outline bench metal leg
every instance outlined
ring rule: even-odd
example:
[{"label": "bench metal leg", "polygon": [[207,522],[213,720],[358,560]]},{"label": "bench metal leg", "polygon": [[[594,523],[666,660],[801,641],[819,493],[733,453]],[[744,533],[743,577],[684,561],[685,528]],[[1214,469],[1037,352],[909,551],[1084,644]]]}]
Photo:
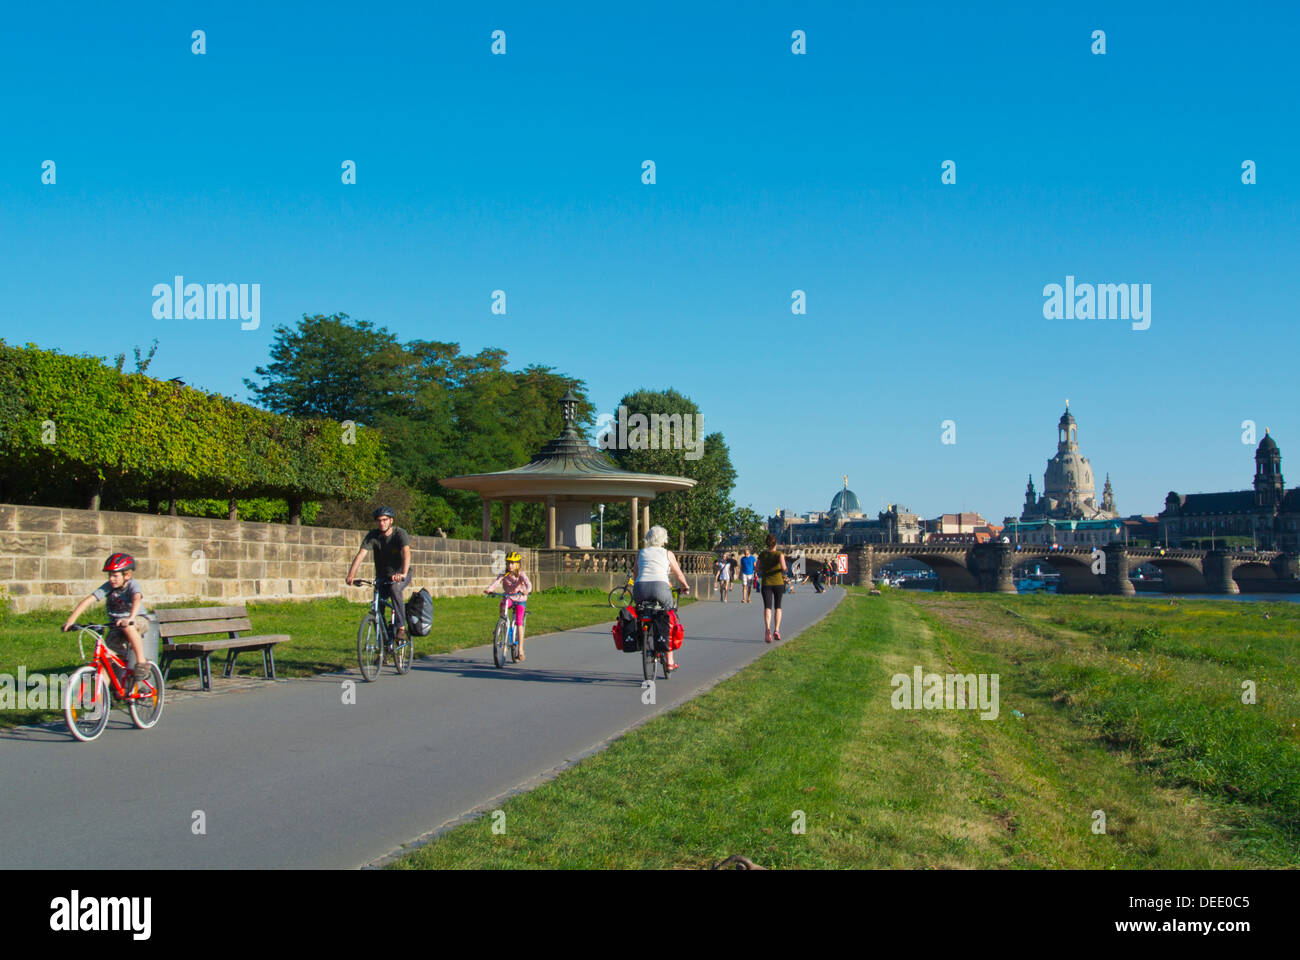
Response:
[{"label": "bench metal leg", "polygon": [[262,648],[262,652],[264,663],[264,676],[271,679],[275,679],[274,663],[273,658],[273,647],[267,646]]},{"label": "bench metal leg", "polygon": [[201,683],[201,688],[206,691],[211,691],[211,677],[210,654],[205,652],[199,658],[199,667]]},{"label": "bench metal leg", "polygon": [[230,678],[232,674],[234,663],[238,654],[236,650],[232,649],[227,651],[227,656],[223,676],[226,678]]},{"label": "bench metal leg", "polygon": [[162,673],[162,677],[165,683],[168,678],[170,667],[173,657],[169,651],[164,651],[162,654],[162,661],[161,665]]}]

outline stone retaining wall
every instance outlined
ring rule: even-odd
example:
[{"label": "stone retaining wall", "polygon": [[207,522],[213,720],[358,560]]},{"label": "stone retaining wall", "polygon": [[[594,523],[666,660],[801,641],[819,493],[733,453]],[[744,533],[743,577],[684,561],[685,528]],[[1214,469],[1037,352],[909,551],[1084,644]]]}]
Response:
[{"label": "stone retaining wall", "polygon": [[[100,569],[111,552],[129,552],[136,560],[135,576],[144,591],[146,607],[188,600],[302,599],[333,596],[368,600],[367,590],[346,587],[343,580],[363,537],[362,531],[305,526],[0,504],[0,596],[7,596],[15,613],[42,608],[69,609],[107,579]],[[509,543],[469,541],[432,537],[412,537],[413,585],[428,588],[435,597],[466,595],[483,590],[492,580],[490,561],[493,550],[520,549]],[[526,569],[535,569],[535,551],[524,549]],[[373,566],[367,557],[358,575],[373,577]]]}]

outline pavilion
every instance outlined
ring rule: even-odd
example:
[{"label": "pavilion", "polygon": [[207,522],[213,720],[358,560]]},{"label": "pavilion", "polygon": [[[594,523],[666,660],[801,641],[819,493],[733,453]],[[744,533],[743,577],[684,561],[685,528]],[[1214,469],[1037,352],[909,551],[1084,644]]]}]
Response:
[{"label": "pavilion", "polygon": [[565,429],[524,465],[505,471],[452,477],[439,481],[443,487],[479,492],[483,503],[482,539],[489,540],[491,535],[491,501],[502,502],[502,540],[511,541],[510,512],[512,502],[538,502],[546,504],[546,547],[592,549],[591,518],[593,503],[629,502],[629,547],[636,550],[649,523],[649,502],[659,493],[692,488],[697,481],[682,477],[630,472],[620,468],[603,452],[591,446],[576,428],[577,397],[570,388],[560,400]]}]

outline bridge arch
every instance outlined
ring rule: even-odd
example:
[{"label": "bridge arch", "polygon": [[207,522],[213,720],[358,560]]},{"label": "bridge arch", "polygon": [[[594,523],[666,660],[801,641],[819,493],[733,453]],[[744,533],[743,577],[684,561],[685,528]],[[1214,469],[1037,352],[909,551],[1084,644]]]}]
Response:
[{"label": "bridge arch", "polygon": [[1061,576],[1059,594],[1097,594],[1105,592],[1100,577],[1092,571],[1094,559],[1090,554],[1080,554],[1033,550],[1013,554],[1013,562],[1017,568],[1026,562],[1049,566]]},{"label": "bridge arch", "polygon": [[1133,558],[1131,569],[1143,563],[1158,568],[1164,580],[1165,592],[1176,593],[1198,593],[1207,591],[1207,581],[1201,566],[1198,562],[1184,558],[1164,556]]},{"label": "bridge arch", "polygon": [[1261,560],[1253,560],[1235,564],[1232,570],[1232,578],[1239,583],[1249,583],[1263,581],[1277,581],[1279,578],[1277,570],[1271,565]]}]

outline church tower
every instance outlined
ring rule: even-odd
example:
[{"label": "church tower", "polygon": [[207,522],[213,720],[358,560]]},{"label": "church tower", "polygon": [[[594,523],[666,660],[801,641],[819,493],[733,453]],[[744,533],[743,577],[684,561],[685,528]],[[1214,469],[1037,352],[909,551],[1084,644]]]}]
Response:
[{"label": "church tower", "polygon": [[1104,487],[1101,509],[1112,514],[1117,514],[1114,501],[1113,492],[1109,478],[1109,474],[1107,472]]},{"label": "church tower", "polygon": [[1043,479],[1043,491],[1041,497],[1034,496],[1032,476],[1025,496],[1025,511],[1020,519],[1029,520],[1049,517],[1060,520],[1087,519],[1110,519],[1115,517],[1113,493],[1108,484],[1105,491],[1105,500],[1099,505],[1096,498],[1094,475],[1089,461],[1080,451],[1077,422],[1070,410],[1068,399],[1065,410],[1058,422],[1058,445],[1056,453],[1048,460]]},{"label": "church tower", "polygon": [[1058,454],[1077,453],[1079,449],[1077,434],[1077,422],[1069,410],[1067,399],[1065,411],[1058,423]]},{"label": "church tower", "polygon": [[1269,506],[1280,505],[1285,491],[1284,479],[1280,467],[1280,450],[1266,429],[1266,434],[1259,444],[1255,455],[1256,471],[1254,480],[1255,502],[1256,506]]},{"label": "church tower", "polygon": [[1037,498],[1032,475],[1030,475],[1028,479],[1027,487],[1025,495],[1025,502],[1022,514],[1022,519],[1025,519],[1033,515],[1037,509]]}]

